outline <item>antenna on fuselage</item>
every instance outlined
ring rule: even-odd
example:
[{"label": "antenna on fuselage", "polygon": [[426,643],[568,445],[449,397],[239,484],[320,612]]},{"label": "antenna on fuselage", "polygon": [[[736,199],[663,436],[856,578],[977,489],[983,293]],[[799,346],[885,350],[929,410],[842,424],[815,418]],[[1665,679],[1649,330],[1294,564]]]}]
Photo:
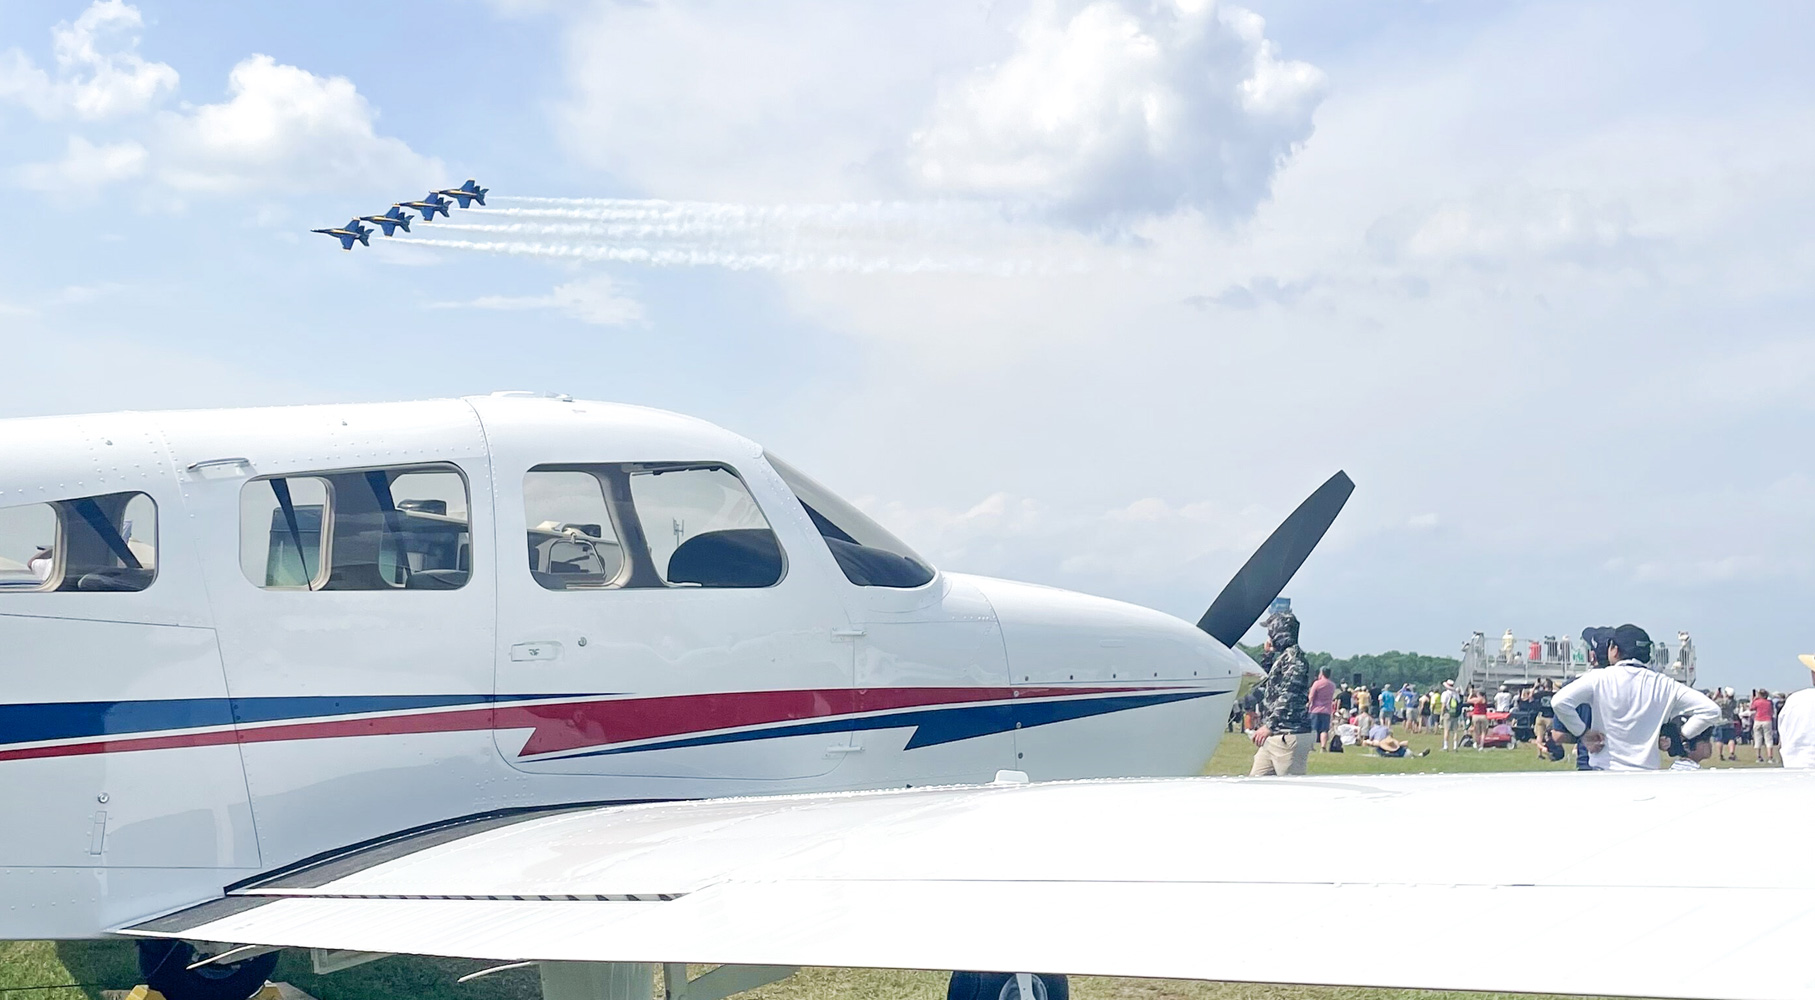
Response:
[{"label": "antenna on fuselage", "polygon": [[1268,537],[1224,588],[1197,624],[1200,629],[1230,648],[1261,618],[1318,544],[1354,490],[1354,482],[1340,470],[1309,497]]}]

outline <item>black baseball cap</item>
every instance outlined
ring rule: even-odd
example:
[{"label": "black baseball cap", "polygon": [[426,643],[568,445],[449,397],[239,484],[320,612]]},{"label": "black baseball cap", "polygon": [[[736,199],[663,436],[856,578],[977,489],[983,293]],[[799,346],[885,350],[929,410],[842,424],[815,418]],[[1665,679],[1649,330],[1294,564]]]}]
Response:
[{"label": "black baseball cap", "polygon": [[1647,632],[1639,626],[1628,623],[1615,628],[1612,637],[1612,645],[1618,648],[1627,657],[1648,659],[1652,642]]}]

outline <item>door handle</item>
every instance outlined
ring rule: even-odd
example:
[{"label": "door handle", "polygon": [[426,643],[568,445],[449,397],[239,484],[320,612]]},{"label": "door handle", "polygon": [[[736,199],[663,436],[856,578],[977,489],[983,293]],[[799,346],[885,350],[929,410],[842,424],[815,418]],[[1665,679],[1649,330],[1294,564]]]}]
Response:
[{"label": "door handle", "polygon": [[510,657],[513,662],[527,662],[550,661],[560,658],[562,651],[562,644],[554,641],[538,641],[513,644],[510,650]]}]

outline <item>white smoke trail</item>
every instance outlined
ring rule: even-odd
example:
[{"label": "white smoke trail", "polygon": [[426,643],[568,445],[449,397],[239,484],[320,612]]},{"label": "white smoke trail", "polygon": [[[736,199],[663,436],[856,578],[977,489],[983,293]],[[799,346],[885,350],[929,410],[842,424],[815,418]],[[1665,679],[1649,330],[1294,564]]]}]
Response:
[{"label": "white smoke trail", "polygon": [[993,259],[971,256],[886,257],[855,254],[814,254],[730,251],[709,246],[585,245],[507,241],[488,242],[400,237],[387,242],[419,246],[525,256],[642,264],[662,267],[689,266],[713,266],[736,270],[756,270],[786,272],[817,271],[870,274],[894,273],[962,272],[1011,276],[1049,269],[1033,261]]},{"label": "white smoke trail", "polygon": [[[953,202],[918,203],[899,202],[769,205],[629,199],[533,198],[497,197],[498,207],[474,207],[400,242],[456,250],[644,264],[654,266],[711,266],[742,270],[884,273],[962,272],[1005,276],[1082,269],[1059,258],[1054,230],[1015,219],[1015,213],[993,203]],[[483,234],[495,240],[437,239],[435,231]]]}]

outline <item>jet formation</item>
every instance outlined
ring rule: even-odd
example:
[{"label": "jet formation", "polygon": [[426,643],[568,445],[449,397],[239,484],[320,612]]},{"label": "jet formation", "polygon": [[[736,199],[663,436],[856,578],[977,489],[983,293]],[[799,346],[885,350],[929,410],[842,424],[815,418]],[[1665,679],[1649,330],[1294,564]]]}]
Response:
[{"label": "jet formation", "polygon": [[384,236],[392,237],[399,228],[409,233],[412,220],[406,208],[419,212],[423,222],[432,221],[437,212],[447,218],[453,205],[465,210],[475,203],[483,207],[489,189],[479,186],[475,179],[468,179],[461,187],[431,191],[424,199],[396,203],[383,214],[356,217],[342,227],[315,229],[310,232],[329,235],[339,240],[344,250],[350,251],[355,242],[368,246],[373,229],[361,223],[373,223],[381,229]]}]

